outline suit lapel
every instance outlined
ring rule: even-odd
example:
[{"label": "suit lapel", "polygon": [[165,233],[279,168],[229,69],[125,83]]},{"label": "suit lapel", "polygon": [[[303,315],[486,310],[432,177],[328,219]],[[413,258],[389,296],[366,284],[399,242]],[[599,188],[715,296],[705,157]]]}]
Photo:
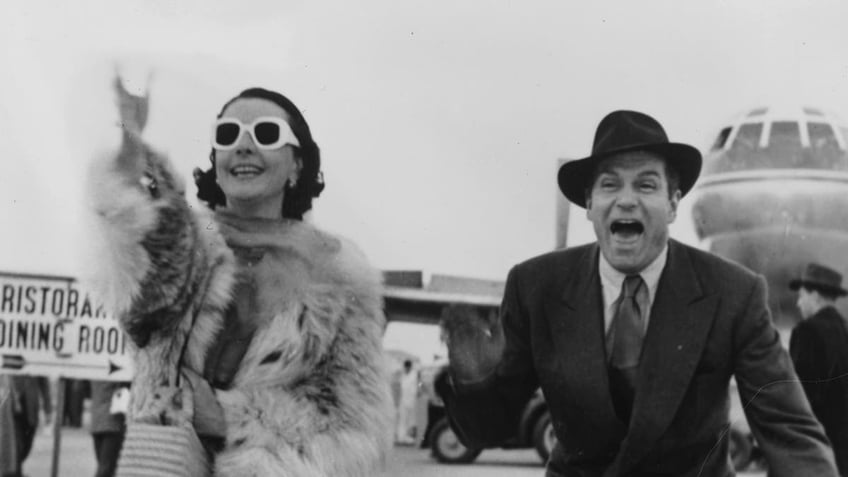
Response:
[{"label": "suit lapel", "polygon": [[565,271],[567,275],[560,287],[564,292],[561,298],[548,300],[546,312],[550,326],[553,340],[559,350],[559,359],[564,378],[567,382],[575,384],[569,387],[573,393],[570,397],[583,412],[585,420],[597,426],[600,441],[619,442],[626,432],[625,426],[616,416],[611,399],[608,380],[603,327],[603,306],[598,269],[598,256],[599,250],[597,246],[587,248],[574,269]]},{"label": "suit lapel", "polygon": [[634,463],[649,450],[668,427],[688,387],[702,352],[713,321],[718,296],[705,295],[687,252],[681,244],[670,239],[668,261],[660,280],[652,309],[641,361],[637,388],[629,434],[622,446],[620,457],[621,470]]}]

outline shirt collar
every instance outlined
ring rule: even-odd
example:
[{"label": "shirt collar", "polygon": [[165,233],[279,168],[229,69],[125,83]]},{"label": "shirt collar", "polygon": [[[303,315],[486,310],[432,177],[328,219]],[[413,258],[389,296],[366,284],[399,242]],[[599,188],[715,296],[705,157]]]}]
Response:
[{"label": "shirt collar", "polygon": [[[648,287],[650,300],[652,304],[653,302],[658,285],[659,279],[667,261],[668,249],[668,243],[651,263],[638,273],[645,282]],[[607,261],[602,252],[599,252],[599,272],[604,289],[609,290],[617,296],[621,289],[622,284],[627,275],[617,270]]]}]

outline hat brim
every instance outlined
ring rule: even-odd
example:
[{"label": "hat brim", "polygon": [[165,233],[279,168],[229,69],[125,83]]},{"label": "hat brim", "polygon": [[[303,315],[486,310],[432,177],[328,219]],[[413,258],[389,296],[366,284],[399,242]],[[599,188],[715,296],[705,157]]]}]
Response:
[{"label": "hat brim", "polygon": [[789,288],[794,291],[796,291],[803,286],[804,286],[838,296],[843,296],[848,295],[848,290],[821,283],[799,279],[792,279],[789,284]]},{"label": "hat brim", "polygon": [[678,172],[680,180],[679,188],[682,196],[686,195],[693,187],[700,173],[702,162],[701,153],[694,147],[687,144],[677,143],[645,144],[635,145],[609,151],[577,160],[567,162],[560,167],[558,174],[558,184],[561,191],[569,201],[581,207],[586,209],[586,191],[591,185],[591,181],[596,167],[603,160],[617,154],[634,151],[643,151],[654,152],[665,158],[667,164]]}]

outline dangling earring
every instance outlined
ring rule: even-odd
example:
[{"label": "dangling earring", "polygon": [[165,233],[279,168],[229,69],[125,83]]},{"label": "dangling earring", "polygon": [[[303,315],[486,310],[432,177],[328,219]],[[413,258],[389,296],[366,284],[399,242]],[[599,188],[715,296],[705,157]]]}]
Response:
[{"label": "dangling earring", "polygon": [[289,178],[288,181],[289,188],[295,188],[297,184],[297,179],[295,178]]}]

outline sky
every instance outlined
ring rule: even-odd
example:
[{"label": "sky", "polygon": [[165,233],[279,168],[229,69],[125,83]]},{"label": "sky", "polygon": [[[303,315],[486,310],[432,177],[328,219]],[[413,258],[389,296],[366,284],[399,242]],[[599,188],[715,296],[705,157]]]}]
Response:
[{"label": "sky", "polygon": [[[588,156],[597,122],[612,109],[636,109],[652,115],[664,125],[671,139],[705,149],[723,124],[742,110],[761,105],[802,103],[827,109],[848,120],[848,3],[837,1],[642,1],[638,2],[486,1],[447,2],[379,0],[365,2],[333,1],[92,0],[62,1],[12,0],[0,2],[0,153],[4,158],[0,183],[0,271],[77,276],[84,265],[80,252],[90,232],[84,226],[87,166],[93,158],[116,148],[119,138],[110,83],[117,68],[131,90],[151,92],[151,112],[145,138],[154,147],[168,154],[183,174],[208,165],[210,125],[222,104],[247,86],[262,86],[283,92],[301,108],[320,147],[327,189],[315,203],[311,220],[321,228],[353,239],[377,267],[502,279],[513,264],[554,248],[557,160]],[[690,217],[682,212],[671,234],[686,240],[692,236]]]}]

